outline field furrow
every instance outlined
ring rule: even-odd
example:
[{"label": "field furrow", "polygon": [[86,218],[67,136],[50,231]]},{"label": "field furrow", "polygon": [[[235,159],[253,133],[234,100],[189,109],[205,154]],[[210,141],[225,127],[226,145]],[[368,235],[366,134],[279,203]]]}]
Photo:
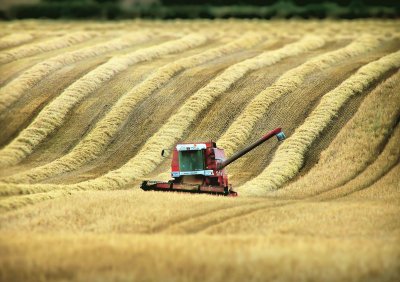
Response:
[{"label": "field furrow", "polygon": [[[216,141],[238,116],[245,107],[249,101],[264,89],[270,86],[279,76],[306,61],[328,51],[334,50],[346,43],[340,42],[336,44],[330,43],[323,47],[305,52],[301,56],[289,57],[271,66],[257,70],[251,71],[237,81],[226,91],[219,96],[214,103],[195,120],[191,129],[183,138],[184,142],[190,142],[193,140],[203,141],[212,140]],[[163,162],[154,172],[149,175],[150,179],[160,179],[169,178],[170,163],[171,159],[167,158]],[[227,172],[231,171],[232,166],[230,166]],[[216,145],[220,146],[218,140]],[[255,139],[259,138],[258,134]]]},{"label": "field furrow", "polygon": [[[63,155],[75,145],[86,132],[106,113],[119,97],[140,82],[152,72],[154,68],[158,68],[170,60],[172,56],[177,56],[177,54],[171,54],[146,62],[140,62],[129,67],[125,70],[115,75],[104,85],[89,94],[72,109],[62,125],[62,130],[57,130],[36,147],[34,151],[17,166],[3,168],[5,174],[12,174],[18,171],[24,170],[47,163]],[[4,138],[8,136],[16,137],[19,132],[29,125],[29,122],[34,119],[47,104],[62,93],[70,85],[96,67],[105,63],[113,56],[119,56],[145,48],[165,41],[168,38],[159,38],[161,39],[147,41],[130,48],[111,52],[97,57],[89,58],[73,65],[65,67],[54,73],[34,86],[31,90],[21,97],[2,118],[8,119],[17,126],[14,128],[6,124],[2,124],[6,130]],[[56,82],[63,78],[63,73],[70,73],[75,75],[78,79],[65,75],[64,88]],[[26,103],[32,100],[44,101],[35,107],[35,103]],[[16,113],[24,111],[25,115],[14,115]],[[41,91],[44,86],[47,91]],[[82,72],[83,68],[88,71]],[[82,125],[77,128],[76,124]],[[199,48],[194,48],[193,51],[197,50]],[[75,69],[77,74],[73,74]],[[82,73],[79,77],[77,73]]]},{"label": "field furrow", "polygon": [[[272,41],[271,43],[261,44],[250,50],[237,52],[223,57],[211,62],[200,65],[181,72],[170,80],[165,86],[154,92],[144,100],[138,103],[119,131],[112,142],[104,153],[95,162],[91,162],[77,171],[57,179],[57,182],[79,182],[80,179],[84,180],[97,177],[109,171],[120,167],[127,162],[137,154],[145,143],[147,139],[157,132],[165,121],[176,112],[189,96],[198,91],[229,67],[242,61],[255,56],[266,50],[276,49],[276,44]],[[238,81],[247,80],[247,74]],[[281,62],[274,65],[280,70]],[[194,130],[198,123],[194,122]],[[129,144],[128,149],[124,144]],[[163,109],[159,111],[161,104]],[[225,96],[225,92],[221,95]]]},{"label": "field furrow", "polygon": [[[129,67],[124,71],[114,76],[106,85],[91,93],[73,109],[64,123],[61,130],[58,130],[36,148],[34,152],[25,159],[18,166],[5,169],[5,173],[9,175],[14,173],[28,170],[34,167],[44,165],[63,156],[84,138],[109,111],[114,104],[124,95],[147,78],[156,70],[164,66],[177,58],[185,57],[189,57],[194,54],[200,53],[211,46],[218,46],[222,44],[217,40],[209,43],[186,51],[179,54],[171,54],[155,59],[150,62],[142,62]],[[126,142],[126,138],[130,138],[138,142],[139,134],[142,130],[140,125],[148,120],[148,114],[139,110],[134,109],[130,115],[126,116],[126,120],[107,150],[100,157],[115,157],[118,162],[122,162],[121,158],[126,158],[131,154],[134,147],[134,142],[126,151],[115,149],[126,147],[122,142]],[[168,97],[171,102],[156,99],[156,103],[164,103],[169,106],[174,103],[179,103],[179,99],[184,99],[185,94],[178,96],[170,96],[171,90],[164,87],[162,98]],[[98,165],[105,162],[99,159],[99,161],[89,162],[86,166],[91,166],[93,162]],[[158,129],[159,125],[155,122],[151,123],[154,128]],[[155,111],[158,113],[166,115],[169,111]],[[105,165],[113,165],[112,161],[108,162],[106,160]],[[199,85],[206,83],[199,79]],[[68,173],[61,175],[61,177],[67,177]],[[79,127],[75,126],[78,122],[81,126]],[[150,97],[159,92],[155,91]],[[78,179],[71,175],[71,179]],[[153,127],[149,127],[150,132]],[[157,120],[154,116],[153,121]],[[52,178],[48,181],[53,182]],[[175,77],[171,80],[175,81]],[[164,116],[161,120],[165,120]]]}]

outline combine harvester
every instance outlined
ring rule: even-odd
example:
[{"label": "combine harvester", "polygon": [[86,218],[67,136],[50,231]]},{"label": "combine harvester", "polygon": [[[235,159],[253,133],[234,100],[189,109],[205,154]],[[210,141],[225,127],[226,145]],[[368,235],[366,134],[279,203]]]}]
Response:
[{"label": "combine harvester", "polygon": [[[229,196],[238,196],[237,192],[233,191],[231,186],[228,182],[227,174],[225,167],[236,160],[274,136],[280,141],[284,140],[286,136],[279,127],[266,134],[259,140],[238,152],[228,159],[225,159],[225,154],[223,149],[217,148],[216,143],[212,141],[197,143],[185,143],[177,144],[173,152],[171,167],[171,174],[174,179],[167,182],[157,181],[151,181],[147,180],[142,182],[141,188],[146,191],[152,190],[157,191],[172,191],[198,193],[205,193]],[[165,150],[162,150],[161,156],[164,156]]]}]

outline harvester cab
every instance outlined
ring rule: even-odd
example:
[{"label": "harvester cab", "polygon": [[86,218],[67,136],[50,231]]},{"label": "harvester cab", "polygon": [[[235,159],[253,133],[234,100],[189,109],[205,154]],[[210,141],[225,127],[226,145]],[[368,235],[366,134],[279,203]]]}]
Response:
[{"label": "harvester cab", "polygon": [[[174,149],[172,154],[171,175],[173,179],[167,182],[146,180],[142,182],[141,188],[146,191],[150,190],[161,191],[177,191],[197,193],[205,193],[218,194],[228,196],[237,196],[237,192],[233,191],[231,186],[228,182],[228,178],[225,168],[228,165],[274,136],[280,141],[286,138],[280,127],[265,134],[262,138],[238,152],[226,160],[225,154],[223,149],[218,147],[214,141],[194,143],[185,143],[177,144]],[[164,156],[167,150],[163,150],[161,154]]]}]

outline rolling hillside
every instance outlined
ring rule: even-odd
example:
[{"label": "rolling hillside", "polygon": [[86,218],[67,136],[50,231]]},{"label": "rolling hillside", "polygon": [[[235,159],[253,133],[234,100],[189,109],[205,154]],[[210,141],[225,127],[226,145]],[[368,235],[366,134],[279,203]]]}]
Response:
[{"label": "rolling hillside", "polygon": [[[51,21],[20,21],[0,23],[0,276],[3,281],[50,280],[104,281],[159,280],[183,281],[192,280],[210,281],[319,280],[394,281],[400,278],[400,181],[399,172],[400,146],[400,26],[397,20],[321,21],[200,21],[55,22]],[[236,198],[141,191],[139,185],[143,179],[169,180],[171,157],[161,158],[160,150],[173,148],[176,142],[214,140],[229,156],[276,127],[282,127],[288,138],[282,143],[272,140],[252,151],[228,167],[230,181],[240,195]]]}]

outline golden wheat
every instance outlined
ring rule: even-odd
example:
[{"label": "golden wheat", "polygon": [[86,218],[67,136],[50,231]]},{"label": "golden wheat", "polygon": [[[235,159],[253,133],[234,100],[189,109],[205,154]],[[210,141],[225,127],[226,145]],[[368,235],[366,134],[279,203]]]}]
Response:
[{"label": "golden wheat", "polygon": [[400,51],[398,51],[366,65],[361,68],[353,75],[336,88],[323,96],[319,104],[307,118],[303,124],[296,129],[295,133],[279,146],[270,164],[260,175],[244,184],[242,194],[262,196],[281,187],[284,183],[295,176],[302,167],[304,155],[314,141],[337,113],[344,103],[354,96],[365,90],[372,83],[376,81],[389,71],[400,67]]},{"label": "golden wheat", "polygon": [[[360,187],[355,187],[350,190],[351,195],[348,195],[346,199],[353,200],[361,201],[366,199],[369,200],[375,200],[377,199],[390,201],[394,200],[397,204],[399,202],[400,184],[399,178],[400,172],[400,160],[397,160],[397,165],[395,166],[388,172],[380,178],[374,180],[369,187],[362,186]],[[397,143],[397,148],[399,147]]]},{"label": "golden wheat", "polygon": [[230,156],[241,146],[247,141],[255,124],[268,110],[269,106],[279,98],[297,89],[311,73],[324,70],[343,60],[368,52],[380,45],[380,39],[369,36],[361,37],[345,47],[335,51],[320,55],[293,69],[288,71],[280,77],[270,86],[253,98],[242,112],[217,142],[225,151],[226,155]]},{"label": "golden wheat", "polygon": [[[316,231],[313,235],[297,234],[270,234],[261,236],[241,234],[233,236],[197,234],[189,236],[156,234],[152,235],[124,234],[109,233],[103,234],[92,234],[90,222],[81,222],[85,231],[71,229],[66,232],[5,232],[0,235],[0,249],[6,254],[0,258],[0,262],[4,267],[3,276],[5,281],[20,281],[37,280],[50,277],[54,280],[89,281],[228,281],[236,282],[245,281],[264,281],[277,280],[278,276],[280,281],[337,281],[365,281],[372,276],[381,281],[396,281],[399,276],[398,265],[398,254],[400,248],[394,237],[381,239],[362,236],[336,237],[319,235]],[[43,224],[56,219],[45,219]],[[108,217],[102,211],[102,217]]]},{"label": "golden wheat", "polygon": [[0,152],[0,167],[18,163],[33,151],[35,147],[43,141],[51,133],[62,125],[70,110],[80,101],[86,96],[96,90],[104,83],[109,80],[118,73],[124,71],[130,66],[139,62],[151,60],[167,54],[180,52],[203,44],[207,41],[207,37],[200,34],[192,34],[179,39],[166,42],[155,46],[142,49],[120,56],[113,57],[107,62],[87,74],[75,82],[66,89],[61,94],[42,110],[33,122],[5,147]]},{"label": "golden wheat", "polygon": [[43,201],[57,198],[71,194],[71,192],[61,191],[55,191],[53,192],[43,193],[39,193],[32,195],[15,196],[11,196],[6,198],[1,198],[0,201],[0,211],[6,211],[11,210]]},{"label": "golden wheat", "polygon": [[[399,167],[400,157],[400,147],[398,143],[400,139],[400,127],[397,126],[385,147],[383,151],[376,160],[354,178],[342,185],[313,197],[313,199],[324,200],[334,199],[346,196],[362,190],[373,184],[384,176],[384,174],[392,169],[397,170],[392,167]],[[308,186],[312,191],[304,193],[304,191],[294,190],[289,186],[285,194],[290,197],[302,198],[313,193],[314,190],[312,186]],[[376,185],[377,187],[381,187],[380,195],[385,197],[385,189],[386,185]],[[399,174],[393,179],[397,180],[397,184],[399,184],[398,177]],[[340,176],[340,174],[335,173],[335,175]],[[350,168],[350,165],[345,166]],[[350,162],[346,163],[350,164]]]},{"label": "golden wheat", "polygon": [[6,182],[23,183],[37,181],[53,175],[72,170],[93,159],[102,153],[118,131],[121,125],[139,101],[142,100],[171,79],[175,75],[185,69],[193,67],[228,54],[252,47],[263,40],[262,36],[250,33],[221,47],[217,47],[179,60],[161,67],[141,83],[120,98],[103,119],[99,121],[91,132],[75,147],[67,154],[56,160],[43,166],[37,167],[29,171],[23,172],[1,180]]},{"label": "golden wheat", "polygon": [[64,53],[41,62],[31,67],[5,86],[0,89],[0,114],[8,108],[24,94],[28,90],[51,73],[63,67],[80,61],[92,57],[98,56],[107,52],[117,50],[123,49],[135,44],[148,40],[152,36],[148,33],[144,32],[136,33],[127,34],[119,38],[102,43],[97,44],[77,50]]},{"label": "golden wheat", "polygon": [[78,43],[88,40],[92,38],[97,35],[95,33],[83,32],[78,32],[56,38],[44,41],[21,46],[7,51],[0,52],[0,64],[3,64],[11,62],[15,60],[45,52],[46,52],[71,46]]}]

